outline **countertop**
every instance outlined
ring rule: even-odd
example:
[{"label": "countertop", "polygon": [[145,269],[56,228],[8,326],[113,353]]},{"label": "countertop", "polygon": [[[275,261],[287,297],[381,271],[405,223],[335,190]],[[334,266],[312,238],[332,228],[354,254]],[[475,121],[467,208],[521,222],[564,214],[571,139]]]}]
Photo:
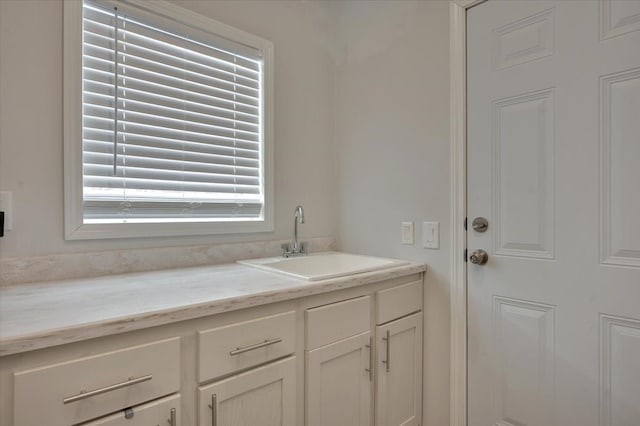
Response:
[{"label": "countertop", "polygon": [[426,264],[410,263],[388,269],[313,282],[296,279],[234,263],[213,266],[195,267],[89,278],[7,286],[0,289],[0,356],[4,356],[115,334],[281,301],[363,285],[426,271]]}]

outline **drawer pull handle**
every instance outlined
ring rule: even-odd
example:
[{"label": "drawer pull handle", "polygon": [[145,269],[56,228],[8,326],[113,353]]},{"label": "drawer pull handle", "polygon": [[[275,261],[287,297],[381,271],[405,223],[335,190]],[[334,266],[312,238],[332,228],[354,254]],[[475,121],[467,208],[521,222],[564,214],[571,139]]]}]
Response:
[{"label": "drawer pull handle", "polygon": [[217,414],[218,409],[217,398],[217,394],[212,394],[211,399],[211,404],[209,404],[209,406],[212,410],[212,419],[211,426],[217,426]]},{"label": "drawer pull handle", "polygon": [[277,338],[273,339],[269,339],[262,342],[242,347],[239,347],[233,350],[228,353],[232,356],[236,355],[264,347],[278,343],[282,342],[282,338]]},{"label": "drawer pull handle", "polygon": [[136,378],[131,378],[126,381],[108,386],[98,389],[90,391],[81,391],[81,393],[63,399],[63,403],[66,404],[78,401],[84,399],[119,389],[137,384],[148,381],[152,379],[152,375],[147,375]]},{"label": "drawer pull handle", "polygon": [[370,337],[369,344],[365,345],[365,347],[369,349],[369,367],[364,370],[369,373],[369,380],[373,382],[373,362],[374,364],[373,357],[373,337]]},{"label": "drawer pull handle", "polygon": [[386,360],[382,360],[382,363],[386,364],[386,372],[390,372],[390,330],[386,330],[386,337],[381,338],[386,342]]}]

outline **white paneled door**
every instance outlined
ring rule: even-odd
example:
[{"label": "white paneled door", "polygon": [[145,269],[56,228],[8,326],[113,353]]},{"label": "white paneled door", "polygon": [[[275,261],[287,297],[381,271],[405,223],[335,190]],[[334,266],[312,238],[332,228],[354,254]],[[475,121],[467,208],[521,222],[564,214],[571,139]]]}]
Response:
[{"label": "white paneled door", "polygon": [[[489,257],[485,265],[468,264],[468,426],[640,426],[640,0],[489,1],[469,9],[467,18],[468,106],[468,243],[470,261],[481,262],[481,255],[471,256],[475,250],[485,250]],[[487,218],[487,227],[476,221],[476,231],[471,222],[479,217]]]}]

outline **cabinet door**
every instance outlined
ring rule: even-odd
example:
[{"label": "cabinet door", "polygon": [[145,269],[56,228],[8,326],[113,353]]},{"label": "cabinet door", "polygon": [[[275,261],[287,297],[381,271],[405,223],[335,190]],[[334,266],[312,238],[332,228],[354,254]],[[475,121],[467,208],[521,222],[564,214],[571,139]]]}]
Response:
[{"label": "cabinet door", "polygon": [[296,393],[295,388],[295,356],[219,381],[207,386],[200,387],[198,391],[199,407],[199,426],[295,426]]},{"label": "cabinet door", "polygon": [[376,426],[418,426],[421,421],[422,377],[422,313],[417,313],[380,326],[376,327],[377,363]]},{"label": "cabinet door", "polygon": [[180,395],[175,395],[144,404],[140,405],[105,417],[95,421],[84,423],[83,426],[149,426],[153,425],[170,426],[178,426],[181,424],[180,419]]},{"label": "cabinet door", "polygon": [[372,375],[370,371],[372,364],[371,332],[367,332],[336,342],[308,352],[306,358],[306,426],[369,426],[371,419],[371,401]]}]

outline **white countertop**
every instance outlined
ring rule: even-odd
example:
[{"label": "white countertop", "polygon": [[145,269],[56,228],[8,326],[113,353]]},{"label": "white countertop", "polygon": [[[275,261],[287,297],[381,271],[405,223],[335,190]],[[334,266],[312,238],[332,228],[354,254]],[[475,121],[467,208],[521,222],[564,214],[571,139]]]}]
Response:
[{"label": "white countertop", "polygon": [[312,282],[296,279],[235,264],[196,267],[90,278],[8,286],[0,288],[0,356],[4,356],[104,336],[136,330],[204,316],[352,287],[426,271],[426,265],[419,263],[410,263],[389,269]]}]

